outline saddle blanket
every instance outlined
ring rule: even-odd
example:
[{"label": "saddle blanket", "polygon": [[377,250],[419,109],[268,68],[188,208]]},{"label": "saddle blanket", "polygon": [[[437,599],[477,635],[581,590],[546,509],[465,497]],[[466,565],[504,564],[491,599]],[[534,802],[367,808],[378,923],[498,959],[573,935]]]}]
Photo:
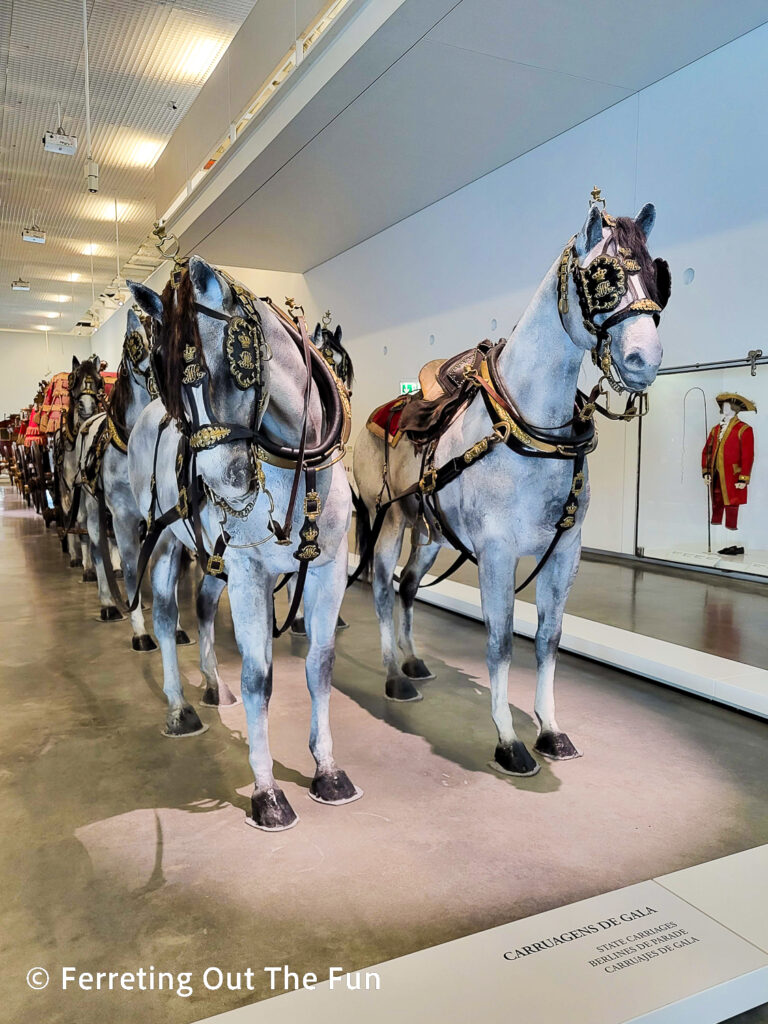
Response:
[{"label": "saddle blanket", "polygon": [[366,425],[368,430],[377,437],[384,440],[388,432],[387,440],[391,447],[395,447],[402,436],[402,432],[399,428],[403,409],[410,396],[400,396],[382,405],[373,411],[369,417]]}]

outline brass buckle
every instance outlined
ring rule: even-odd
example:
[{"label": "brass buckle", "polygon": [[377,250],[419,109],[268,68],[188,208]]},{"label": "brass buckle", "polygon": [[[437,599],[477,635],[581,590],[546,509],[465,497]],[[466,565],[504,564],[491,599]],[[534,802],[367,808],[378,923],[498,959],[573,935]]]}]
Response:
[{"label": "brass buckle", "polygon": [[312,490],[305,495],[303,507],[305,517],[312,521],[316,520],[321,513],[322,509],[321,499],[317,491]]},{"label": "brass buckle", "polygon": [[571,492],[574,496],[578,496],[582,491],[584,487],[584,475],[583,471],[580,471],[574,475]]},{"label": "brass buckle", "polygon": [[493,424],[493,431],[496,443],[506,443],[511,433],[511,423],[503,420]]},{"label": "brass buckle", "polygon": [[435,490],[437,481],[437,470],[433,467],[425,471],[419,482],[419,488],[422,494],[430,494]]},{"label": "brass buckle", "polygon": [[219,576],[223,574],[224,570],[224,561],[223,556],[213,554],[209,556],[206,571],[207,574],[213,576]]}]

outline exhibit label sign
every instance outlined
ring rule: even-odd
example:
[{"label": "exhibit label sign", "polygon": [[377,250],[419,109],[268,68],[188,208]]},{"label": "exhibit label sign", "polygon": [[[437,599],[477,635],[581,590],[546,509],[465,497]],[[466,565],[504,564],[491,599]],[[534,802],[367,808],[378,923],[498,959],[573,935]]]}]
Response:
[{"label": "exhibit label sign", "polygon": [[365,1020],[371,1024],[413,1019],[425,1024],[475,1020],[508,1024],[511,1019],[537,1024],[567,1021],[571,1024],[622,1024],[645,1021],[655,1024],[680,1024],[685,1021],[715,1022],[760,1002],[762,991],[768,1001],[768,954],[654,881],[648,881],[406,956],[350,975],[356,981],[375,974],[375,985],[321,984],[209,1019],[224,1024],[288,1024],[304,1018],[346,1024]]}]

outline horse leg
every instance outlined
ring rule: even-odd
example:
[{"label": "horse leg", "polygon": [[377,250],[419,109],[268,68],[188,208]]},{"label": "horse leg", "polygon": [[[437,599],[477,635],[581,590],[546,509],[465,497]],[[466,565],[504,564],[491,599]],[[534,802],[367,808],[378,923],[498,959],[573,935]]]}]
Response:
[{"label": "horse leg", "polygon": [[333,668],[335,660],[335,635],[339,610],[345,593],[348,557],[346,544],[342,544],[333,562],[308,572],[304,595],[304,602],[309,642],[306,664],[306,677],[312,705],[311,725],[309,746],[316,763],[316,771],[310,789],[310,797],[321,803],[342,805],[358,799],[363,795],[333,759],[333,745],[330,724],[330,701]]},{"label": "horse leg", "polygon": [[397,644],[394,618],[395,594],[393,579],[395,569],[401,549],[405,525],[405,517],[399,508],[393,507],[388,514],[374,553],[372,586],[374,595],[374,604],[380,627],[382,654],[382,660],[386,670],[385,694],[388,699],[399,701],[421,701],[422,696],[411,680],[400,670],[400,658]]},{"label": "horse leg", "polygon": [[[82,496],[82,500],[84,507],[82,514],[85,520],[87,532],[88,549],[92,556],[93,573],[98,583],[99,600],[101,605],[100,616],[102,621],[113,621],[122,620],[123,616],[114,603],[107,581],[100,546],[100,526],[97,500],[84,492]],[[86,570],[82,577],[86,580]]]},{"label": "horse leg", "polygon": [[580,545],[576,537],[576,542],[558,547],[541,570],[536,582],[536,596],[538,623],[535,639],[535,646],[537,662],[537,683],[535,701],[535,711],[540,730],[534,749],[548,758],[555,760],[571,759],[582,756],[567,735],[559,729],[555,716],[554,682],[557,653],[562,631],[562,621],[567,597],[578,569],[580,554]]},{"label": "horse leg", "polygon": [[249,759],[255,777],[255,788],[251,800],[251,816],[246,820],[255,827],[268,831],[281,831],[296,825],[298,818],[273,776],[273,764],[268,741],[268,707],[272,689],[272,597],[270,579],[245,559],[237,563],[228,566],[230,603],[236,638],[242,657],[241,694],[246,713],[250,752]]},{"label": "horse leg", "polygon": [[[297,615],[290,627],[290,634],[305,638],[307,634],[305,617]],[[295,576],[292,576],[286,585],[289,607],[292,603],[296,585]],[[337,617],[336,630],[339,631],[349,628],[347,623],[339,614]]]},{"label": "horse leg", "polygon": [[182,544],[167,532],[159,543],[152,566],[153,612],[154,631],[160,646],[163,664],[164,682],[163,688],[168,702],[166,725],[163,735],[174,738],[206,731],[195,710],[184,698],[180,676],[176,648],[176,626],[178,615],[176,588]]},{"label": "horse leg", "polygon": [[[185,630],[181,626],[180,618],[177,618],[175,637],[176,646],[183,646],[192,645],[193,642]],[[179,574],[179,579],[186,572],[191,570],[190,557],[186,549],[182,549],[181,558],[184,562]],[[178,590],[178,579],[177,581],[177,592]],[[177,596],[177,604],[178,602],[178,594]]]},{"label": "horse leg", "polygon": [[[139,522],[134,515],[122,513],[117,506],[113,511],[113,526],[117,545],[123,567],[126,594],[130,602],[136,590],[139,553],[140,549],[139,532]],[[149,652],[157,649],[157,645],[146,629],[141,603],[140,599],[136,608],[129,614],[133,633],[132,640],[132,650],[139,652]]]},{"label": "horse leg", "polygon": [[422,579],[432,566],[440,550],[441,545],[436,543],[419,545],[413,542],[408,561],[402,574],[399,589],[401,604],[400,636],[399,645],[405,659],[402,665],[402,672],[411,679],[419,679],[424,680],[433,679],[434,675],[415,651],[413,639],[413,608],[417,592]]},{"label": "horse leg", "polygon": [[205,574],[200,583],[197,598],[197,609],[200,651],[200,666],[206,688],[200,704],[207,706],[230,706],[238,703],[237,698],[220,678],[214,644],[214,633],[215,619],[221,595],[226,585],[220,578]]},{"label": "horse leg", "polygon": [[488,634],[486,658],[490,677],[492,715],[498,734],[498,744],[495,751],[493,766],[503,773],[518,776],[532,776],[540,770],[538,765],[516,733],[508,700],[508,680],[513,648],[514,589],[508,582],[515,579],[516,555],[503,545],[492,545],[480,550],[478,566],[483,614]]}]

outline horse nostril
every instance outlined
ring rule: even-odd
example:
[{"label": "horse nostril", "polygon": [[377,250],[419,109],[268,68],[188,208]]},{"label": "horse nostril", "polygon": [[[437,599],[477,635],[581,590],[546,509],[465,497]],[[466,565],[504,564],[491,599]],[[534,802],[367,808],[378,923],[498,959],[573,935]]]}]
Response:
[{"label": "horse nostril", "polygon": [[251,482],[251,466],[248,458],[236,458],[228,466],[226,472],[226,481],[230,486],[239,488],[244,491],[248,488]]},{"label": "horse nostril", "polygon": [[647,363],[643,354],[638,351],[633,351],[626,354],[624,358],[625,366],[629,369],[640,370],[645,369]]}]

